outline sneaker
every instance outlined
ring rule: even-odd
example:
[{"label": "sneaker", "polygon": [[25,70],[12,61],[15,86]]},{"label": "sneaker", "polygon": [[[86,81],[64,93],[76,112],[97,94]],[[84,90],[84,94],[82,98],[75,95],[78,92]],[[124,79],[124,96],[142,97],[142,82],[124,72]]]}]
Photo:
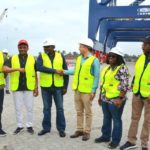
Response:
[{"label": "sneaker", "polygon": [[118,144],[115,144],[111,142],[110,144],[109,142],[108,148],[111,149],[116,149],[118,146]]},{"label": "sneaker", "polygon": [[6,94],[10,94],[10,91],[8,90],[6,90]]},{"label": "sneaker", "polygon": [[27,132],[31,133],[29,134],[34,134],[34,131],[32,127],[27,127]]},{"label": "sneaker", "polygon": [[45,133],[50,133],[50,131],[48,130],[43,130],[45,129],[41,130],[38,134],[38,136],[41,136],[47,134]]},{"label": "sneaker", "polygon": [[63,131],[59,131],[59,136],[61,137],[65,137],[66,135],[67,134]]},{"label": "sneaker", "polygon": [[0,137],[2,137],[6,136],[6,132],[1,129],[0,130]]},{"label": "sneaker", "polygon": [[17,127],[15,131],[14,130],[14,135],[19,133],[23,131],[24,128],[22,127]]},{"label": "sneaker", "polygon": [[105,139],[102,137],[98,137],[100,138],[97,138],[93,141],[96,143],[109,142],[111,140]]},{"label": "sneaker", "polygon": [[127,142],[119,148],[121,149],[119,150],[127,150],[137,148],[136,144],[133,144],[128,141]]}]

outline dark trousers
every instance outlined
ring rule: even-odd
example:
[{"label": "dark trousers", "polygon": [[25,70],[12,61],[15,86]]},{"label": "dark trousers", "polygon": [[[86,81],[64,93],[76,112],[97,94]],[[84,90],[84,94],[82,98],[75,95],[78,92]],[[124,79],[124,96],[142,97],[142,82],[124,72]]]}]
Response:
[{"label": "dark trousers", "polygon": [[1,115],[2,116],[3,107],[4,95],[4,89],[1,89],[0,92],[0,129],[2,128],[1,117],[2,119]]},{"label": "dark trousers", "polygon": [[44,130],[50,131],[51,129],[51,110],[52,102],[52,98],[54,98],[54,100],[56,108],[56,126],[58,131],[64,131],[66,127],[66,123],[64,114],[63,103],[63,99],[62,88],[41,88],[42,94],[43,104],[44,108],[43,106],[43,112],[44,116],[42,124]]},{"label": "dark trousers", "polygon": [[[111,136],[113,138],[111,139],[114,144],[119,144],[122,136],[122,119],[121,119],[125,103],[125,100],[120,108],[118,108],[113,104],[108,103],[106,102],[102,102],[102,108],[104,116],[103,120],[102,133],[102,138],[107,139],[105,140],[110,140]],[[113,130],[112,127],[112,120],[113,122]]]}]

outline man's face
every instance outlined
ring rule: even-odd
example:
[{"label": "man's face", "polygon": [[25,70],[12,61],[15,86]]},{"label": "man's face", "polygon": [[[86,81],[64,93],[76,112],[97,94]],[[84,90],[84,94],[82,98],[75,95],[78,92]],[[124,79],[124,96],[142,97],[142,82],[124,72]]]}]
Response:
[{"label": "man's face", "polygon": [[86,51],[88,51],[88,48],[82,44],[79,45],[79,50],[81,54],[85,54]]},{"label": "man's face", "polygon": [[20,44],[19,46],[18,44],[18,49],[20,54],[22,55],[26,55],[28,50],[28,45],[24,44]]},{"label": "man's face", "polygon": [[55,46],[53,45],[49,45],[51,46],[44,46],[43,49],[44,47],[44,52],[47,53],[53,53],[55,48]]},{"label": "man's face", "polygon": [[150,43],[143,43],[142,48],[145,55],[150,54]]}]

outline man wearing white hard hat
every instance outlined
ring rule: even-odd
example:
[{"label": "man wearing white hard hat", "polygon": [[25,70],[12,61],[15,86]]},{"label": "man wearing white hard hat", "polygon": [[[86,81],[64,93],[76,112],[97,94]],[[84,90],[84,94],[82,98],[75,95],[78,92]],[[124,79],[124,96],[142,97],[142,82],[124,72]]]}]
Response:
[{"label": "man wearing white hard hat", "polygon": [[40,71],[40,83],[42,95],[43,103],[43,109],[44,117],[42,123],[42,125],[43,129],[37,134],[40,136],[50,132],[51,130],[51,114],[52,98],[54,98],[55,106],[56,104],[56,126],[60,137],[65,137],[66,135],[65,131],[66,125],[65,117],[64,113],[63,104],[63,95],[66,94],[68,85],[68,76],[60,76],[59,74],[63,69],[67,69],[67,65],[65,59],[63,55],[55,50],[55,47],[56,45],[53,39],[45,39],[43,43],[44,52],[43,52],[38,56],[37,63],[37,70]]},{"label": "man wearing white hard hat", "polygon": [[[74,75],[72,86],[73,90],[75,91],[75,95],[74,97],[75,101],[75,105],[77,116],[77,127],[76,131],[72,136],[71,134],[70,138],[76,138],[82,136],[82,140],[85,141],[89,140],[90,136],[91,129],[92,123],[92,107],[91,109],[93,99],[94,99],[96,93],[96,89],[98,88],[99,77],[100,69],[100,64],[98,59],[94,56],[92,56],[93,45],[93,41],[91,39],[87,38],[82,40],[79,42],[79,50],[81,54],[77,59],[76,63],[75,70],[65,70],[64,73],[68,75]],[[85,120],[85,125],[84,123]]]},{"label": "man wearing white hard hat", "polygon": [[[9,87],[9,75],[7,75],[5,79],[6,83],[5,85],[6,93],[6,94],[10,94]],[[6,59],[9,59],[8,52],[7,48],[6,50],[5,48],[3,51],[4,56],[5,54]]]},{"label": "man wearing white hard hat", "polygon": [[[100,84],[100,88],[99,105],[102,106],[103,116],[103,125],[101,130],[102,134],[100,137],[95,139],[95,143],[110,142],[108,145],[108,148],[113,149],[115,149],[119,144],[121,140],[122,134],[122,122],[121,118],[126,100],[126,96],[125,96],[128,89],[128,87],[129,73],[124,61],[123,58],[124,55],[121,49],[117,47],[113,47],[109,53],[108,58],[108,65],[101,71]],[[112,126],[112,121],[113,123],[113,129]]]}]

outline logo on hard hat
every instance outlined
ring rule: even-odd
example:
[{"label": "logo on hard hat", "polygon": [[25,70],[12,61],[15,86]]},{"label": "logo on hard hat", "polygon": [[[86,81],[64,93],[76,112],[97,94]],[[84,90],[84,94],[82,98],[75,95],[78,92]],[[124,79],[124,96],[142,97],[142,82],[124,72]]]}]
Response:
[{"label": "logo on hard hat", "polygon": [[140,8],[138,9],[137,10],[137,15],[150,15],[150,8]]}]

